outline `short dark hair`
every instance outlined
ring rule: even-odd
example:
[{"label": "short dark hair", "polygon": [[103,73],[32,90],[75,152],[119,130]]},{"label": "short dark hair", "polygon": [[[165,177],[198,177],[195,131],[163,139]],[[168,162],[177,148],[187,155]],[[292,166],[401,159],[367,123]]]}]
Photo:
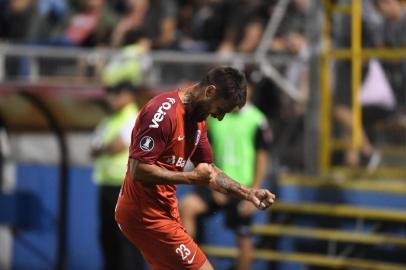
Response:
[{"label": "short dark hair", "polygon": [[216,67],[208,71],[204,78],[200,81],[200,85],[205,86],[211,85],[215,85],[217,89],[217,95],[231,101],[234,105],[239,107],[239,108],[243,107],[246,102],[247,90],[247,84],[245,76],[243,73],[236,69],[231,67]]},{"label": "short dark hair", "polygon": [[140,41],[141,39],[146,38],[148,37],[146,31],[143,29],[137,29],[135,30],[131,30],[127,32],[124,36],[124,40],[123,45],[131,45]]},{"label": "short dark hair", "polygon": [[134,93],[139,89],[139,87],[128,81],[123,81],[116,84],[105,87],[105,91],[110,94],[118,94],[123,92],[127,92]]}]

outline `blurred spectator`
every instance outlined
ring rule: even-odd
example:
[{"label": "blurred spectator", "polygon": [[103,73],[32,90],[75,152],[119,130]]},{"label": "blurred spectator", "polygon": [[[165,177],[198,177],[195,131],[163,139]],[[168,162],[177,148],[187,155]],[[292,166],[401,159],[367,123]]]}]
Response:
[{"label": "blurred spectator", "polygon": [[297,54],[300,52],[305,45],[305,32],[306,22],[308,14],[309,8],[309,0],[294,0],[288,7],[275,36],[270,45],[272,51],[288,53]]},{"label": "blurred spectator", "polygon": [[[284,166],[288,166],[290,170],[301,170],[304,166],[303,154],[304,148],[304,118],[309,92],[308,68],[307,61],[309,57],[309,51],[306,38],[306,25],[308,21],[310,1],[306,0],[294,0],[288,5],[285,13],[273,39],[269,45],[270,53],[285,54],[295,57],[294,61],[286,61],[275,66],[278,70],[290,83],[296,91],[296,96],[300,99],[295,101],[271,81],[265,78],[259,80],[259,94],[256,98],[257,105],[266,112],[272,123],[275,128],[275,142],[272,151],[274,158]],[[270,14],[274,14],[276,5],[276,1],[269,1],[267,8]],[[268,105],[271,101],[272,105]]]},{"label": "blurred spectator", "polygon": [[234,3],[232,11],[225,30],[225,34],[218,50],[220,54],[228,54],[234,52],[251,53],[255,50],[261,39],[267,19],[262,12],[264,7],[263,2],[258,0],[240,0],[238,4]]},{"label": "blurred spectator", "polygon": [[[350,143],[352,134],[353,123],[352,108],[352,88],[351,65],[349,61],[338,61],[335,64],[334,104],[333,113],[335,120],[339,123],[343,137],[346,142]],[[350,148],[345,151],[344,156],[344,164],[351,166],[355,166],[362,165],[367,167],[368,169],[373,170],[377,167],[380,161],[380,155],[373,144],[370,137],[363,128],[362,133],[362,143],[359,151]],[[362,41],[363,47],[368,48],[376,46],[380,40],[381,21],[377,18],[377,14],[371,2],[367,0],[363,0],[362,21]],[[333,35],[334,46],[338,48],[350,48],[351,44],[351,16],[339,14],[334,18]],[[365,81],[365,76],[368,72],[370,63],[366,62],[363,65],[363,81]],[[340,0],[337,4],[348,4],[348,0]],[[381,118],[376,114],[365,114],[375,118]],[[368,119],[367,122],[375,122],[375,119]]]},{"label": "blurred spectator", "polygon": [[[381,45],[385,47],[400,48],[406,48],[406,9],[404,8],[399,0],[375,0],[376,7],[384,19],[382,34],[382,41]],[[398,104],[398,110],[406,110],[406,59],[399,61],[382,61],[386,72],[390,81],[393,86]]]},{"label": "blurred spectator", "polygon": [[40,35],[47,30],[43,29],[46,25],[46,20],[40,14],[35,0],[9,0],[0,2],[0,40],[9,41],[15,43],[26,43],[35,41],[42,36]]},{"label": "blurred spectator", "polygon": [[149,52],[151,47],[151,42],[142,30],[132,30],[127,32],[125,37],[124,46],[120,49],[119,53],[115,55],[109,60],[102,73],[102,79],[104,83],[110,85],[115,84],[121,81],[126,81],[130,82],[134,85],[138,85],[142,83],[143,74],[148,70],[150,63],[141,59],[142,54],[145,54]]},{"label": "blurred spectator", "polygon": [[[387,119],[394,114],[397,101],[396,101],[393,90],[379,61],[375,59],[371,59],[368,64],[368,70],[360,92],[360,100],[362,107],[363,125],[367,137],[366,140],[371,140],[372,144],[376,138],[375,133],[375,127],[377,123]],[[368,170],[373,170],[376,165],[374,162],[377,162],[375,154],[375,161],[371,160]]]},{"label": "blurred spectator", "polygon": [[228,19],[233,10],[234,10],[232,1],[228,0],[195,0],[191,1],[182,1],[180,9],[179,20],[179,27],[182,37],[181,47],[185,50],[193,51],[215,51],[218,47],[224,37],[224,33]]},{"label": "blurred spectator", "polygon": [[382,30],[383,38],[383,45],[387,47],[406,47],[406,31],[405,33],[406,25],[406,11],[401,4],[400,0],[375,0],[375,2],[379,12],[380,12],[384,19],[383,32]]},{"label": "blurred spectator", "polygon": [[272,51],[294,55],[299,61],[289,61],[281,67],[278,67],[281,71],[297,90],[297,95],[300,99],[300,101],[294,101],[289,97],[281,93],[281,101],[283,105],[281,112],[281,119],[289,121],[288,125],[292,124],[296,122],[294,119],[301,119],[303,118],[308,98],[309,86],[307,65],[303,64],[308,60],[309,52],[305,35],[306,28],[306,23],[308,18],[309,4],[309,0],[294,0],[288,7],[285,15],[282,20],[279,28],[270,46]]},{"label": "blurred spectator", "polygon": [[108,0],[108,2],[111,8],[112,8],[120,14],[120,15],[125,13],[126,11],[126,0]]},{"label": "blurred spectator", "polygon": [[176,37],[177,4],[171,0],[127,0],[128,13],[120,20],[116,28],[115,28],[111,43],[113,47],[119,47],[123,45],[125,35],[129,31],[142,29],[146,31],[148,38],[151,40],[153,49],[167,49],[175,47]]},{"label": "blurred spectator", "polygon": [[[362,133],[362,142],[360,150],[360,156],[357,151],[349,149],[345,154],[345,163],[351,166],[364,165],[367,169],[371,171],[375,170],[381,161],[381,157],[378,150],[374,147],[374,137],[372,131],[375,124],[382,120],[386,119],[390,116],[394,109],[396,102],[393,92],[379,61],[375,60],[370,60],[364,67],[364,72],[363,81],[360,93],[360,100],[362,108],[362,122],[363,126]],[[337,105],[334,110],[336,118],[343,128],[344,136],[349,143],[351,137],[353,117],[350,105]]]},{"label": "blurred spectator", "polygon": [[90,47],[101,46],[109,46],[110,41],[113,30],[118,20],[117,15],[110,9],[105,0],[79,0],[77,4],[78,8],[71,12],[66,17],[62,32],[61,34],[63,43],[67,45]]},{"label": "blurred spectator", "polygon": [[39,7],[42,14],[45,14],[51,11],[55,11],[59,13],[63,13],[66,11],[68,3],[67,5],[66,0],[37,0],[39,3]]},{"label": "blurred spectator", "polygon": [[99,186],[99,213],[100,227],[99,238],[101,246],[104,263],[104,269],[109,270],[123,269],[127,270],[132,269],[144,269],[143,259],[140,254],[122,234],[114,220],[114,214],[116,201],[119,194],[124,173],[125,175],[128,153],[128,148],[130,144],[132,130],[138,111],[134,98],[134,86],[130,83],[126,82],[122,82],[115,85],[106,87],[108,101],[113,113],[101,122],[96,129],[92,143],[91,154],[94,159],[94,178]]},{"label": "blurred spectator", "polygon": [[[29,44],[37,42],[41,40],[47,39],[51,30],[51,22],[47,16],[42,16],[39,11],[35,0],[8,0],[0,2],[0,41],[4,41],[12,43],[16,43]],[[6,75],[11,77],[20,76],[25,66],[21,58],[12,56],[5,58],[5,67]]]},{"label": "blurred spectator", "polygon": [[[268,152],[272,136],[271,132],[266,119],[262,112],[249,102],[239,111],[232,112],[228,115],[220,122],[216,121],[212,118],[209,119],[209,135],[216,164],[228,175],[243,185],[255,188],[261,188],[265,176],[268,159]],[[206,187],[198,187],[195,192],[189,194],[184,197],[181,202],[181,211],[183,224],[190,235],[196,239],[196,219],[203,214],[212,213],[219,210],[224,210],[226,217],[226,226],[234,231],[236,235],[239,248],[239,255],[234,269],[242,270],[251,269],[254,247],[252,242],[249,228],[252,222],[252,217],[257,209],[250,203],[236,199],[230,198],[216,191],[212,191]],[[248,88],[247,99],[250,100],[253,85],[249,83]]]}]

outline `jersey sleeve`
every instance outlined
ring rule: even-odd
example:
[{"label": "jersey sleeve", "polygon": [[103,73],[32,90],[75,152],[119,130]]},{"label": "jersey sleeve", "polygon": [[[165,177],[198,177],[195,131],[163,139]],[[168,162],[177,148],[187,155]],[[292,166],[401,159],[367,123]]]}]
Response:
[{"label": "jersey sleeve", "polygon": [[[139,116],[135,127],[132,133],[132,140],[129,151],[129,157],[137,160],[143,163],[154,164],[166,148],[170,140],[172,133],[172,120],[168,113],[159,114],[159,103],[156,107],[154,104],[150,106],[147,106]],[[160,120],[158,123],[157,119]]]},{"label": "jersey sleeve", "polygon": [[200,163],[213,163],[213,155],[210,143],[208,138],[207,131],[207,124],[206,124],[203,130],[199,141],[195,151],[192,157],[191,158],[192,163],[196,166]]},{"label": "jersey sleeve", "polygon": [[268,150],[271,144],[273,137],[272,132],[267,121],[267,120],[264,119],[257,127],[255,135],[255,149],[258,150]]}]

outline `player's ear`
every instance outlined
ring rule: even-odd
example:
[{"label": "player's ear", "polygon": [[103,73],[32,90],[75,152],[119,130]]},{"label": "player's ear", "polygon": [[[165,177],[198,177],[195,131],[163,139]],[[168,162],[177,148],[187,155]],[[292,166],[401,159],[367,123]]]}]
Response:
[{"label": "player's ear", "polygon": [[207,98],[211,98],[215,96],[216,92],[216,90],[217,90],[215,85],[210,85],[206,87],[205,91],[205,95]]}]

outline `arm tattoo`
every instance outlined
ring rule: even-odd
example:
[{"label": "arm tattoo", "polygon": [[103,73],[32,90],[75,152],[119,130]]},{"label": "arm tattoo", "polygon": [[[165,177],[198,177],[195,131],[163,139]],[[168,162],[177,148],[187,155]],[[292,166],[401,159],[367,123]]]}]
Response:
[{"label": "arm tattoo", "polygon": [[224,173],[220,172],[221,173],[218,173],[215,179],[216,184],[219,188],[220,189],[217,191],[223,192],[221,193],[232,195],[242,199],[247,199],[249,190],[248,189],[232,179]]}]

